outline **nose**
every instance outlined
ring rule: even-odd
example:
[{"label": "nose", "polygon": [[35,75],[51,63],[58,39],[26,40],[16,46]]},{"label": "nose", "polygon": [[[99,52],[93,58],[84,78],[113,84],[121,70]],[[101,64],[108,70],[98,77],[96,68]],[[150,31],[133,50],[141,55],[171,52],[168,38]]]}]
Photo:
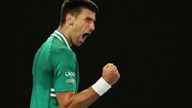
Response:
[{"label": "nose", "polygon": [[91,24],[90,22],[90,28],[91,32],[95,30],[95,25],[93,21]]}]

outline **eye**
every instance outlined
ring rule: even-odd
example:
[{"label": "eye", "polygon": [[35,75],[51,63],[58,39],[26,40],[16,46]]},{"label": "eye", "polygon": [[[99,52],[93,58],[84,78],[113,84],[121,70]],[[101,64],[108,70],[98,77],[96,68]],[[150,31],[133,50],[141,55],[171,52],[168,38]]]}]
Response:
[{"label": "eye", "polygon": [[87,17],[86,19],[85,17],[85,21],[88,23],[91,23],[93,20],[92,19]]}]

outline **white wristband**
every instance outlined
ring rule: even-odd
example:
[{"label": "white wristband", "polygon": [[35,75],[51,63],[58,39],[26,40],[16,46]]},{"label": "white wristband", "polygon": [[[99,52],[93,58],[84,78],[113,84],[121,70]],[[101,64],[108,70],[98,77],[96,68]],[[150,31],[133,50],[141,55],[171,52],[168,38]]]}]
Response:
[{"label": "white wristband", "polygon": [[96,83],[92,85],[92,87],[97,94],[101,96],[111,88],[111,85],[109,84],[101,77]]}]

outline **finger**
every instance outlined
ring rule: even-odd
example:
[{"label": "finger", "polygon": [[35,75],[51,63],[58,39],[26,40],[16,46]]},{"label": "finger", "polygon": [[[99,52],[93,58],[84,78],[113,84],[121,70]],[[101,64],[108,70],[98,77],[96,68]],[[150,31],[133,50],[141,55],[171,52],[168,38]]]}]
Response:
[{"label": "finger", "polygon": [[105,67],[108,68],[112,66],[112,63],[107,63]]},{"label": "finger", "polygon": [[104,66],[107,68],[111,65],[109,63]]},{"label": "finger", "polygon": [[109,67],[114,67],[115,65],[113,63],[109,63]]},{"label": "finger", "polygon": [[117,69],[117,68],[114,64],[114,68]]}]

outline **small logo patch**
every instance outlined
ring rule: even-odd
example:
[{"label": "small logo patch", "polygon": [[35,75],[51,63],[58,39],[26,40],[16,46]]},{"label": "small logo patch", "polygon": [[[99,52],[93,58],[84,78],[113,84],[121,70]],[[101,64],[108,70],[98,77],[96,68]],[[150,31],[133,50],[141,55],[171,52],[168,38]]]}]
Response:
[{"label": "small logo patch", "polygon": [[75,81],[75,79],[66,79],[65,82],[68,83],[74,83]]}]

